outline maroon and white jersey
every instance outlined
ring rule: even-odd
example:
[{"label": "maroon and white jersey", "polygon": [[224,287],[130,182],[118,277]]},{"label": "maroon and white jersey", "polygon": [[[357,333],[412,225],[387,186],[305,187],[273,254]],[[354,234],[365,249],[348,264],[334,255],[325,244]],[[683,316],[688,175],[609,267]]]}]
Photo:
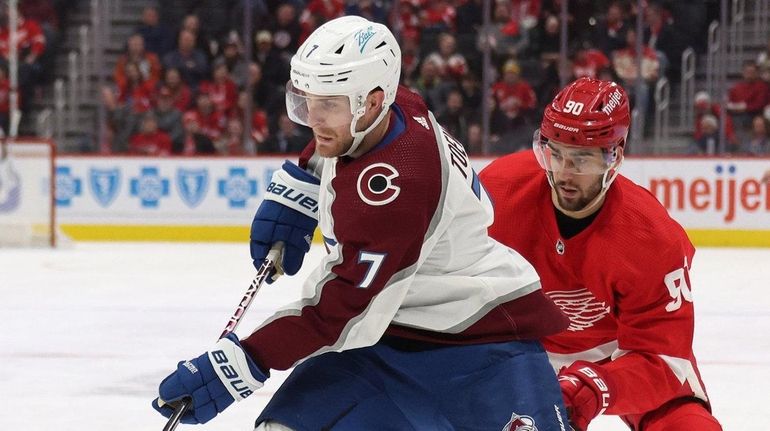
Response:
[{"label": "maroon and white jersey", "polygon": [[[385,334],[446,344],[466,344],[539,338],[566,329],[567,319],[542,292],[537,273],[520,255],[490,238],[486,231],[493,218],[492,205],[471,167],[463,146],[442,130],[417,94],[401,87],[391,112],[391,128],[403,125],[403,130],[392,141],[383,143],[358,158],[323,158],[319,202],[319,226],[329,253],[303,285],[302,298],[274,314],[241,343],[262,368],[286,369],[316,354],[372,346]],[[315,147],[312,141],[306,155]]]},{"label": "maroon and white jersey", "polygon": [[580,360],[597,363],[614,384],[614,403],[606,414],[624,415],[632,420],[672,399],[691,396],[707,401],[706,393],[699,375],[693,349],[694,313],[689,275],[695,250],[681,226],[673,220],[652,194],[620,174],[610,187],[601,210],[587,228],[567,240],[560,235],[547,177],[530,150],[502,157],[485,168],[479,176],[495,204],[495,221],[489,233],[502,243],[515,248],[535,267],[541,277],[543,289],[570,318],[569,330],[545,338],[543,343],[556,370]]}]

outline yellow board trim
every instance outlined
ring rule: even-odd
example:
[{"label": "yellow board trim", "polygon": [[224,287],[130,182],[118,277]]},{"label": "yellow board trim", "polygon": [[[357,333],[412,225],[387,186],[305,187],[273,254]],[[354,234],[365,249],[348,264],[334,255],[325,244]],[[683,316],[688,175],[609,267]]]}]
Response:
[{"label": "yellow board trim", "polygon": [[[194,226],[150,225],[94,225],[62,224],[59,229],[71,239],[78,241],[162,241],[185,242],[248,242],[249,236],[249,226]],[[770,230],[728,230],[686,229],[692,242],[697,246],[732,247],[770,247]],[[313,241],[317,243],[322,243],[321,231],[316,230]]]},{"label": "yellow board trim", "polygon": [[[154,241],[187,242],[249,242],[249,226],[185,226],[163,225],[95,225],[63,224],[58,227],[68,237],[76,241]],[[318,243],[322,242],[320,233],[317,229],[312,240]]]},{"label": "yellow board trim", "polygon": [[707,229],[685,229],[692,242],[697,246],[720,247],[770,247],[770,230],[729,230]]}]

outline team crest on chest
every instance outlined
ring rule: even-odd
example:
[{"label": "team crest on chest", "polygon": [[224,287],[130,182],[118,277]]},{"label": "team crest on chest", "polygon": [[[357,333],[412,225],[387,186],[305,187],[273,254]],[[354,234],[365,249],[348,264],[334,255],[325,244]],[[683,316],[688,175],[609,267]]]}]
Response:
[{"label": "team crest on chest", "polygon": [[400,193],[400,187],[394,183],[399,176],[398,171],[391,165],[384,163],[376,163],[365,168],[358,177],[357,184],[357,191],[360,198],[366,203],[373,206],[380,206],[385,205],[395,200]]},{"label": "team crest on chest", "polygon": [[538,431],[535,421],[532,417],[525,415],[518,415],[517,413],[513,413],[509,421],[502,429],[502,431]]}]

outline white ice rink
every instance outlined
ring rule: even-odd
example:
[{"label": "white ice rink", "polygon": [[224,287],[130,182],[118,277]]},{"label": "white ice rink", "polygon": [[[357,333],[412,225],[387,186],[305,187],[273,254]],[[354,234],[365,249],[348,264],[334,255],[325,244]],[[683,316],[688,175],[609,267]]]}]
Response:
[{"label": "white ice rink", "polygon": [[[161,430],[165,421],[149,406],[160,380],[172,371],[177,361],[199,355],[213,344],[253,277],[247,245],[219,244],[108,244],[80,243],[64,249],[0,249],[0,431],[118,431]],[[691,277],[697,313],[695,349],[714,409],[727,431],[767,429],[770,394],[770,250],[701,248],[696,255]],[[177,430],[227,431],[252,431],[253,421],[287,373],[275,373],[261,391],[229,409],[207,425],[193,427],[182,425]],[[242,336],[297,290],[302,275],[262,288],[238,332]],[[595,421],[590,431],[625,430],[624,426],[611,417]],[[323,251],[313,248],[311,261]]]}]

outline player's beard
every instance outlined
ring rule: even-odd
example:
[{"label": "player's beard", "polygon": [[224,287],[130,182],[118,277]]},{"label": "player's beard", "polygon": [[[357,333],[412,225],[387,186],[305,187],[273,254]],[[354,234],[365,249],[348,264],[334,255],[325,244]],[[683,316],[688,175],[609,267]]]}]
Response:
[{"label": "player's beard", "polygon": [[601,181],[593,181],[590,185],[582,187],[574,182],[567,180],[555,181],[555,187],[559,205],[564,209],[570,211],[580,211],[590,204],[602,190]]},{"label": "player's beard", "polygon": [[313,131],[316,142],[316,150],[321,157],[336,157],[345,153],[350,147],[352,143],[352,139],[348,143],[345,137],[342,136],[333,129],[314,129]]}]

